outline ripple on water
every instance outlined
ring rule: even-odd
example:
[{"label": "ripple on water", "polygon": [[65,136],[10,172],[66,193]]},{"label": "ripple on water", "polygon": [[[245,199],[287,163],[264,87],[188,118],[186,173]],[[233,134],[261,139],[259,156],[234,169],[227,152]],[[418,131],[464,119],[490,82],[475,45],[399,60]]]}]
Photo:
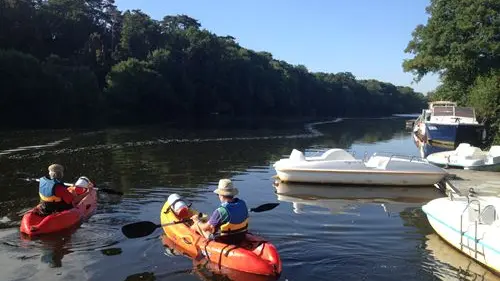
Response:
[{"label": "ripple on water", "polygon": [[9,246],[14,253],[16,248],[23,249],[30,249],[35,250],[40,249],[44,250],[51,249],[57,249],[69,252],[91,251],[96,250],[114,245],[118,243],[123,239],[115,227],[103,224],[94,224],[91,226],[84,224],[82,226],[58,233],[58,235],[50,235],[39,237],[30,238],[16,230],[9,235],[2,237],[1,241],[3,245]]},{"label": "ripple on water", "polygon": [[[223,137],[209,138],[181,138],[183,139],[171,138],[166,139],[160,138],[156,138],[151,140],[139,141],[132,141],[120,143],[111,143],[77,147],[71,147],[53,150],[46,150],[25,154],[18,154],[8,155],[9,154],[15,152],[20,152],[33,149],[38,147],[17,148],[10,151],[5,151],[6,156],[10,159],[21,159],[38,158],[46,154],[66,154],[87,151],[121,149],[129,147],[159,145],[179,143],[195,143],[214,142],[237,141],[273,140],[276,139],[291,139],[314,138],[322,136],[324,134],[314,128],[317,125],[331,123],[336,123],[342,121],[342,119],[338,118],[337,119],[330,121],[310,123],[305,125],[306,133],[302,134],[282,135],[260,136]],[[69,139],[69,138],[44,145],[41,147],[48,147],[55,146]]]},{"label": "ripple on water", "polygon": [[[19,232],[19,228],[3,231],[0,240],[0,252],[2,252],[2,256],[0,256],[0,263],[11,264],[9,270],[3,271],[0,275],[2,278],[6,277],[10,280],[37,280],[53,277],[54,272],[49,270],[51,268],[61,268],[59,279],[67,280],[77,278],[83,278],[82,274],[86,274],[80,262],[75,262],[74,255],[79,256],[99,252],[103,255],[110,255],[115,254],[121,250],[115,246],[124,240],[117,227],[101,223],[84,223],[79,227],[55,234],[38,237],[30,238]],[[39,266],[46,264],[45,268]]]}]

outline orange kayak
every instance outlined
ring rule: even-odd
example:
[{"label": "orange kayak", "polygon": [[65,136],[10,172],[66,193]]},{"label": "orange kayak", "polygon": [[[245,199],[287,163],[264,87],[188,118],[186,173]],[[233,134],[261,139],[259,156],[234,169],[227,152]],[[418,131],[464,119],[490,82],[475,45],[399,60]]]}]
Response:
[{"label": "orange kayak", "polygon": [[[36,210],[40,207],[38,205],[26,213],[25,213],[21,221],[20,230],[21,232],[30,236],[59,232],[77,226],[84,220],[89,218],[95,212],[97,205],[97,193],[95,188],[88,188],[88,193],[78,204],[75,208],[51,214],[47,216],[40,216]],[[69,187],[68,190],[74,190],[74,187]]]},{"label": "orange kayak", "polygon": [[[254,274],[240,271],[223,267],[219,268],[217,264],[211,262],[207,262],[206,259],[196,260],[198,259],[192,259],[193,265],[193,269],[192,273],[196,274],[200,279],[205,281],[214,280],[220,280],[243,281],[276,281],[279,276],[261,275]],[[178,245],[176,244],[170,239],[165,235],[161,236],[163,244],[170,250],[171,255],[182,255],[182,251],[180,250]]]},{"label": "orange kayak", "polygon": [[[282,266],[279,254],[274,245],[262,238],[249,233],[246,236],[246,240],[239,245],[233,245],[222,243],[207,239],[190,229],[190,223],[180,223],[162,227],[165,234],[166,238],[176,245],[176,249],[183,254],[195,260],[207,259],[219,268],[225,268],[253,274],[279,277],[282,270]],[[181,220],[169,207],[169,203],[165,202],[160,214],[161,224],[171,223]],[[189,217],[199,213],[190,207],[189,212]],[[170,246],[168,240],[162,239],[165,246]]]}]

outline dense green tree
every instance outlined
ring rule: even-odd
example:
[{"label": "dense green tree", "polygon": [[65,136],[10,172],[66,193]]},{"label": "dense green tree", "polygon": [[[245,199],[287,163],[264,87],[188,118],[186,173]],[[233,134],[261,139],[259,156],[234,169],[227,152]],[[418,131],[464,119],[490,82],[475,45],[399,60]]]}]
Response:
[{"label": "dense green tree", "polygon": [[140,59],[145,59],[150,52],[160,47],[162,39],[160,31],[160,26],[158,22],[151,19],[150,17],[139,10],[134,10],[132,11],[126,11],[123,16],[123,21],[121,33],[120,47],[123,54],[122,55],[123,58],[132,57]]},{"label": "dense green tree", "polygon": [[[8,0],[0,2],[0,84],[1,115],[7,116],[23,111],[29,111],[8,125],[36,127],[89,125],[94,122],[127,124],[161,122],[175,118],[204,118],[213,114],[256,118],[264,116],[303,117],[376,116],[407,112],[419,112],[426,102],[424,96],[412,89],[374,80],[363,81],[348,72],[336,73],[313,73],[302,65],[294,65],[275,59],[269,52],[258,52],[241,47],[232,36],[219,36],[203,28],[197,20],[185,15],[168,15],[157,21],[140,10],[119,11],[111,0]],[[48,121],[55,118],[61,120],[57,125]]]},{"label": "dense green tree", "polygon": [[432,0],[427,9],[429,16],[427,24],[417,26],[413,33],[413,38],[409,43],[405,51],[414,55],[414,57],[403,62],[403,69],[414,74],[417,81],[429,73],[439,73],[442,83],[432,95],[432,99],[442,99],[453,100],[463,105],[471,105],[475,107],[481,118],[487,118],[487,122],[490,126],[490,133],[497,134],[497,142],[500,141],[500,134],[498,130],[500,122],[500,115],[498,111],[500,104],[500,89],[498,85],[500,78],[500,0]]}]

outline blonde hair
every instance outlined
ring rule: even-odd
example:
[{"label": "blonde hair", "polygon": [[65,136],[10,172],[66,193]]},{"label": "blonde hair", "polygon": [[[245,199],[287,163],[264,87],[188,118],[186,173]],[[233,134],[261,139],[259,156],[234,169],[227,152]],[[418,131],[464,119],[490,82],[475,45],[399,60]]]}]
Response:
[{"label": "blonde hair", "polygon": [[62,178],[64,173],[64,169],[62,165],[58,164],[53,164],[48,167],[49,175],[49,177],[52,179],[60,179]]}]

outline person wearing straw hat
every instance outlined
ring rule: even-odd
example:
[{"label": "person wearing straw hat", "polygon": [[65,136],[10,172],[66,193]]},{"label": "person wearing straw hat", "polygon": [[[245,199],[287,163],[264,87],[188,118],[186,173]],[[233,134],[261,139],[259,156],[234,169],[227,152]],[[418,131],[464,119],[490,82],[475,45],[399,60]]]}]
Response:
[{"label": "person wearing straw hat", "polygon": [[239,244],[245,237],[248,227],[248,210],[245,201],[236,197],[239,192],[230,179],[221,179],[219,182],[218,187],[213,191],[218,195],[221,205],[214,211],[207,222],[201,222],[197,215],[192,216],[193,224],[191,228],[203,235],[204,237],[228,244]]},{"label": "person wearing straw hat", "polygon": [[78,195],[73,195],[62,181],[64,174],[64,167],[59,164],[53,164],[48,167],[49,174],[39,179],[39,191],[40,203],[38,209],[38,214],[45,216],[57,212],[59,212],[73,208],[86,194]]}]

